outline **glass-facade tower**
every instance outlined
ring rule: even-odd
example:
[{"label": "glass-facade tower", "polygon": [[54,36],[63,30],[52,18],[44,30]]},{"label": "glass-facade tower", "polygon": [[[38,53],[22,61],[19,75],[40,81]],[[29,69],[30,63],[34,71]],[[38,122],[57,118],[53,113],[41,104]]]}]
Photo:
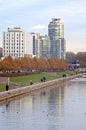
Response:
[{"label": "glass-facade tower", "polygon": [[45,59],[49,59],[50,57],[50,40],[49,36],[45,35],[46,36],[41,36],[40,38],[41,44],[41,48],[40,46],[41,50],[40,49],[41,52],[41,57],[43,57]]},{"label": "glass-facade tower", "polygon": [[64,31],[64,26],[62,22],[61,24],[59,17],[58,19],[56,18],[52,18],[52,21],[49,23],[48,28],[48,34],[50,38],[50,57],[53,58],[65,59],[65,46]]}]

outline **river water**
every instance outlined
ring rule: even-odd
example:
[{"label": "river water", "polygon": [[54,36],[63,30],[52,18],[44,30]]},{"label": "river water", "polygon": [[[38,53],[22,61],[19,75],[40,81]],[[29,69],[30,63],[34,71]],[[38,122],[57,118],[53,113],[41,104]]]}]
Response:
[{"label": "river water", "polygon": [[85,130],[86,128],[86,78],[77,78],[75,79],[70,81],[65,84],[65,85],[57,87],[57,85],[55,86],[46,88],[39,91],[36,91],[26,95],[20,96],[12,100],[5,102],[7,103],[0,104],[0,130]]}]

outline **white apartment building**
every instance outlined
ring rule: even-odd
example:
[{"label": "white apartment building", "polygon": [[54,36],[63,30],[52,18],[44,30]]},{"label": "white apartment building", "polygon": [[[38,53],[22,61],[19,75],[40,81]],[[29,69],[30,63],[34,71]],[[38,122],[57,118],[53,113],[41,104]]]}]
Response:
[{"label": "white apartment building", "polygon": [[28,56],[32,56],[33,54],[33,42],[32,35],[20,29],[22,28],[19,27],[16,27],[12,28],[8,28],[7,32],[3,32],[3,56],[5,57],[9,55],[10,55],[14,58],[19,57],[24,57],[25,55]]}]

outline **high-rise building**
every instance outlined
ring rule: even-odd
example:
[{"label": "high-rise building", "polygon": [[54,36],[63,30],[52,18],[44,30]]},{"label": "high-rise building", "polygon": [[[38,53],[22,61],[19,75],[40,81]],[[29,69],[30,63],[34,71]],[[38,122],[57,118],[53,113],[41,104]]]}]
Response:
[{"label": "high-rise building", "polygon": [[40,50],[41,54],[41,57],[45,59],[49,59],[50,57],[50,40],[49,36],[45,35],[46,36],[42,36],[40,37],[41,41],[40,45],[41,43],[40,47],[41,45],[40,49],[42,50]]},{"label": "high-rise building", "polygon": [[32,39],[32,35],[22,30],[20,29],[22,28],[16,27],[14,28],[8,28],[7,32],[3,32],[3,55],[4,57],[10,55],[14,58],[18,57],[31,56],[33,55],[33,46],[32,41],[33,43]]},{"label": "high-rise building", "polygon": [[2,47],[0,47],[0,60],[2,56]]},{"label": "high-rise building", "polygon": [[33,57],[35,57],[39,58],[40,56],[40,35],[37,33],[31,33],[31,34],[33,38]]},{"label": "high-rise building", "polygon": [[50,57],[53,58],[65,59],[65,45],[66,43],[64,37],[64,27],[63,23],[60,22],[60,18],[56,19],[58,18],[52,18],[52,21],[49,23],[48,28],[48,34],[50,38]]}]

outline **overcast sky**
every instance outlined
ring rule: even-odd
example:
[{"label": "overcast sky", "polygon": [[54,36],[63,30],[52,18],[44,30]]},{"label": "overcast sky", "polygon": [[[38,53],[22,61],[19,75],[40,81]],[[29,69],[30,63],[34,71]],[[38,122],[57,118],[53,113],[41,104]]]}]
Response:
[{"label": "overcast sky", "polygon": [[42,34],[40,35],[48,34],[48,25],[52,18],[61,18],[61,21],[64,25],[64,36],[66,40],[66,51],[71,51],[76,53],[80,51],[86,51],[86,0],[16,0],[14,1],[10,0],[0,0],[0,37],[2,36],[2,32],[5,31],[7,31],[7,28],[12,27],[20,27],[26,31],[29,32],[36,32]]}]

